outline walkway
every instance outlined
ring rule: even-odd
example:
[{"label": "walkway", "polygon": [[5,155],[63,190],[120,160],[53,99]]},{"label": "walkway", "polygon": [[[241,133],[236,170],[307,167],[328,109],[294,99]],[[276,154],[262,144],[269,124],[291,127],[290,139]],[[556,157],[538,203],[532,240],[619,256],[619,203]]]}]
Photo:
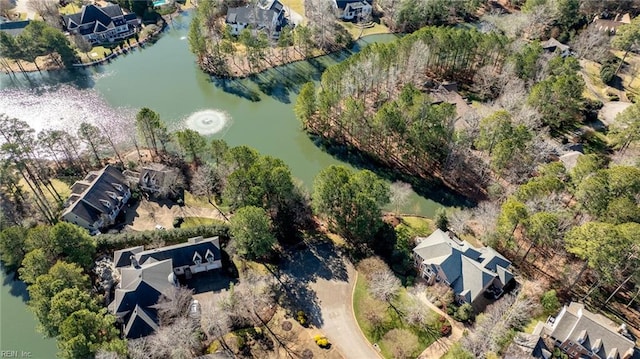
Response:
[{"label": "walkway", "polygon": [[449,349],[453,344],[461,339],[465,328],[462,324],[454,320],[446,313],[429,301],[426,297],[426,293],[423,291],[415,296],[431,309],[446,318],[452,326],[452,331],[450,335],[439,339],[424,350],[417,359],[434,359],[442,357]]},{"label": "walkway", "polygon": [[321,330],[331,343],[339,349],[345,358],[352,359],[373,359],[381,357],[363,335],[353,313],[353,291],[356,280],[356,271],[352,264],[335,250],[331,244],[327,243],[309,244],[309,248],[301,250],[291,255],[284,264],[281,279],[286,280],[290,291],[296,296],[310,318],[310,322]]}]

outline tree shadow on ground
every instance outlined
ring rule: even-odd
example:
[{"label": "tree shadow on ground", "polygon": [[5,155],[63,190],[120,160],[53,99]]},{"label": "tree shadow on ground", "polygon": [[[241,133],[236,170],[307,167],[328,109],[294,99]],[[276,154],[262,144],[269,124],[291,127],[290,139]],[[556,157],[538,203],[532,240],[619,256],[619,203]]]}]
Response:
[{"label": "tree shadow on ground", "polygon": [[20,281],[17,277],[17,271],[9,271],[4,265],[0,265],[0,270],[4,272],[5,276],[2,285],[9,287],[9,292],[12,296],[20,298],[24,303],[28,302],[29,298],[26,282]]},{"label": "tree shadow on ground", "polygon": [[317,294],[310,285],[320,279],[344,281],[348,281],[348,274],[344,257],[331,241],[318,234],[314,243],[310,243],[303,247],[290,250],[284,254],[282,264],[276,271],[272,272],[284,289],[285,295],[281,301],[281,305],[288,311],[290,315],[295,316],[298,311],[302,310],[306,315],[309,323],[317,327],[322,326],[324,322]]},{"label": "tree shadow on ground", "polygon": [[[477,200],[460,193],[446,185],[441,179],[435,177],[423,178],[409,175],[388,167],[374,158],[352,146],[342,145],[327,141],[317,136],[311,136],[312,141],[319,147],[328,153],[340,160],[348,163],[357,168],[362,170],[366,169],[391,182],[398,181],[409,183],[417,194],[447,207],[473,207],[477,205]],[[479,193],[474,193],[478,199],[483,196]]]}]

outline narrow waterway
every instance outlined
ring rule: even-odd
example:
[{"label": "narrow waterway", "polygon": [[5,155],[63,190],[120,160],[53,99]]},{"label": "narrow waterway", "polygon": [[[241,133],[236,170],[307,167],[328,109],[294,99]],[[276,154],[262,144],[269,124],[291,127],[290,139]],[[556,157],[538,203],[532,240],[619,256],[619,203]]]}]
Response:
[{"label": "narrow waterway", "polygon": [[31,312],[27,309],[26,302],[28,295],[25,283],[12,280],[13,274],[5,274],[4,267],[0,272],[0,279],[2,282],[2,288],[0,294],[0,357],[5,358],[22,358],[51,359],[55,358],[56,348],[56,342],[52,339],[45,339],[41,334],[36,331],[37,321]]},{"label": "narrow waterway", "polygon": [[[99,124],[123,142],[129,141],[134,133],[133,122],[138,108],[148,107],[158,112],[170,129],[189,127],[197,130],[211,138],[222,138],[232,145],[248,145],[263,153],[283,159],[290,167],[294,175],[310,190],[314,178],[320,170],[334,164],[349,165],[324,152],[303,132],[293,112],[293,108],[300,85],[308,78],[318,80],[324,68],[348,57],[352,52],[331,55],[270,70],[254,79],[219,81],[201,72],[195,64],[186,39],[188,31],[189,14],[178,17],[157,43],[119,58],[106,65],[72,73],[62,72],[22,75],[0,75],[0,112],[26,121],[37,130],[48,128],[75,129],[82,120]],[[8,281],[3,272],[2,276],[0,350],[20,350],[31,351],[34,358],[53,358],[55,354],[55,341],[43,339],[35,330],[35,321],[21,297],[25,292],[23,283]],[[401,212],[431,216],[439,204],[412,193],[405,205],[401,208]],[[359,41],[353,51],[372,42],[384,42],[394,40],[394,35],[375,35]]]}]

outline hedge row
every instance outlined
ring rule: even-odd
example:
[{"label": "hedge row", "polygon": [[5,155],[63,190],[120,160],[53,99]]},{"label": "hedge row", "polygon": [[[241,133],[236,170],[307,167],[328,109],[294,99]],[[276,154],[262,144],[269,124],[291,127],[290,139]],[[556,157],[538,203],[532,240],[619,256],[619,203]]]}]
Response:
[{"label": "hedge row", "polygon": [[116,250],[142,245],[148,245],[154,242],[164,242],[165,245],[171,245],[185,242],[190,238],[200,236],[206,237],[220,236],[221,242],[225,242],[229,237],[229,227],[225,224],[216,224],[212,225],[204,225],[186,228],[178,228],[170,230],[158,230],[139,232],[127,232],[116,234],[105,234],[97,236],[97,251],[110,253]]}]

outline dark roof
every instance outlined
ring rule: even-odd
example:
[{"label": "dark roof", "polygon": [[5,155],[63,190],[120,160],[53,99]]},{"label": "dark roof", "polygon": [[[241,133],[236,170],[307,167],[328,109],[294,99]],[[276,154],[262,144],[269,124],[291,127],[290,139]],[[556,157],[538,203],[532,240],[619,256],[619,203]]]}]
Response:
[{"label": "dark roof", "polygon": [[133,267],[120,268],[121,280],[115,291],[114,300],[109,306],[110,311],[116,315],[124,324],[123,333],[127,338],[136,338],[147,335],[157,329],[157,318],[155,306],[161,296],[172,286],[171,279],[173,275],[171,260],[166,260]]},{"label": "dark roof", "polygon": [[[83,181],[78,181],[72,185],[72,195],[68,203],[69,205],[63,212],[63,217],[66,213],[71,212],[92,224],[99,219],[101,214],[108,214],[114,206],[118,205],[121,199],[129,189],[125,178],[117,168],[108,165],[100,171],[89,172]],[[103,203],[109,203],[111,207],[107,208]],[[121,186],[122,190],[119,190],[116,185]],[[115,199],[109,195],[115,195]]]},{"label": "dark roof", "polygon": [[[107,6],[101,8],[94,5],[88,5],[83,7],[81,12],[69,15],[63,15],[62,17],[66,28],[71,31],[78,31],[82,35],[99,32],[102,32],[127,23],[127,21],[135,19],[135,14],[124,15],[120,6],[115,4]],[[88,26],[81,26],[83,25],[90,25]]]},{"label": "dark roof", "polygon": [[[334,0],[336,1],[336,5],[339,9],[344,10],[347,4],[354,3],[360,3],[364,0]],[[363,1],[365,2],[367,2],[370,6],[370,4],[368,1]]]},{"label": "dark roof", "polygon": [[130,318],[125,326],[124,331],[126,334],[127,338],[140,338],[151,334],[158,329],[158,319],[156,310],[149,308],[146,309],[139,306],[136,306],[132,313]]},{"label": "dark roof", "polygon": [[221,260],[221,254],[218,241],[218,237],[214,237],[196,242],[190,242],[164,247],[141,252],[136,255],[140,264],[146,263],[151,259],[158,261],[169,259],[172,260],[174,268],[190,265],[193,265],[193,258],[196,252],[199,253],[203,261],[208,250],[210,250],[214,256],[214,260]]},{"label": "dark roof", "polygon": [[16,36],[19,35],[30,22],[30,20],[26,20],[24,21],[16,21],[6,22],[0,23],[0,31],[2,31],[12,36]]},{"label": "dark roof", "polygon": [[245,6],[243,7],[229,8],[227,13],[226,22],[232,24],[247,24],[252,25],[259,29],[269,28],[272,24],[274,18],[278,18],[278,25],[281,25],[282,20],[285,18],[281,7],[277,7],[271,6],[271,8],[266,10],[258,7]]},{"label": "dark roof", "polygon": [[114,253],[114,266],[117,268],[131,266],[131,256],[133,256],[137,253],[144,251],[144,246],[139,246],[116,251]]}]

